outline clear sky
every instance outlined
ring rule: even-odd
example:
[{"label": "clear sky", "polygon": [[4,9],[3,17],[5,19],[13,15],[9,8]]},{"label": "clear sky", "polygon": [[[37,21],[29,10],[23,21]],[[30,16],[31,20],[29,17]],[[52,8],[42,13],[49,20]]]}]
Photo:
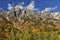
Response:
[{"label": "clear sky", "polygon": [[[23,7],[24,6],[30,5],[28,4],[32,2],[30,1],[32,1],[36,2],[34,3],[35,7],[36,8],[40,10],[43,10],[49,8],[53,8],[55,10],[51,10],[51,11],[56,12],[60,12],[60,0],[0,0],[0,9],[2,9],[6,11],[8,10],[8,4],[10,4],[14,6],[16,6],[18,4],[23,2],[24,3]],[[55,9],[54,8],[55,6]]]}]

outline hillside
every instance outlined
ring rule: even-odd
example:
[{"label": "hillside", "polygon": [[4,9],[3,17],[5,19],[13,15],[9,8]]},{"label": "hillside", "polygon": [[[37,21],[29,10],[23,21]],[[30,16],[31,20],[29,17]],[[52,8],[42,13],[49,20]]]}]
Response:
[{"label": "hillside", "polygon": [[[57,28],[60,28],[59,26],[60,26],[59,24],[60,24],[60,13],[59,12],[56,12],[56,13],[49,13],[48,11],[45,11],[42,14],[41,12],[33,12],[34,11],[28,10],[28,9],[23,10],[18,7],[17,8],[13,8],[12,10],[6,13],[5,13],[5,15],[4,14],[2,14],[8,21],[12,22],[13,24],[16,24],[16,27],[19,27],[20,28],[19,26],[21,25],[24,25],[25,22],[27,22],[27,25],[29,25],[29,23],[33,22],[33,24],[32,25],[44,25],[49,27],[58,29]],[[18,24],[19,24],[19,25]],[[18,25],[18,26],[17,25]]]},{"label": "hillside", "polygon": [[[10,40],[22,40],[23,39],[23,40],[45,40],[46,39],[46,40],[55,40],[56,39],[57,40],[57,39],[60,40],[60,39],[58,39],[58,36],[60,37],[60,36],[59,36],[60,34],[59,33],[60,33],[60,13],[59,12],[56,12],[56,13],[51,13],[47,11],[44,11],[43,13],[42,12],[35,12],[27,9],[20,9],[18,6],[17,8],[14,8],[7,12],[4,12],[4,11],[0,11],[0,33],[1,35],[0,35],[0,38],[1,40],[5,40],[3,38],[5,38],[6,40],[8,40],[8,39]],[[47,38],[50,35],[51,37],[49,37],[49,39]],[[44,35],[46,35],[46,37]],[[8,39],[6,39],[7,37]],[[39,35],[41,35],[39,36]],[[1,37],[3,37],[1,38]],[[20,35],[20,36],[19,36]],[[52,36],[51,35],[52,35]],[[54,36],[55,35],[55,36]],[[10,37],[11,36],[11,37]],[[23,36],[23,37],[22,37]],[[22,38],[21,38],[22,37]],[[52,37],[53,37],[53,38]],[[56,37],[57,37],[57,38]],[[9,39],[10,38],[10,39]],[[16,39],[15,38],[16,38]]]}]

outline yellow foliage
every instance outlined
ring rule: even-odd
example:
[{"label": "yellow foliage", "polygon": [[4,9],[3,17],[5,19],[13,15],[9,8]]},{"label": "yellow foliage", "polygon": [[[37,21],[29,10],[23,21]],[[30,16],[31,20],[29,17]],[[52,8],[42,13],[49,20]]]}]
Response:
[{"label": "yellow foliage", "polygon": [[60,40],[60,35],[57,35],[57,40]]},{"label": "yellow foliage", "polygon": [[32,32],[37,33],[35,32],[39,32],[39,29],[35,28],[33,28]]}]

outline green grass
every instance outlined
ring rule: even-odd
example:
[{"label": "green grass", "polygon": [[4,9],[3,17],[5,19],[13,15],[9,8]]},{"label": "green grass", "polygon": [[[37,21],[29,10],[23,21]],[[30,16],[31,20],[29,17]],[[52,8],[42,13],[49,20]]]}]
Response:
[{"label": "green grass", "polygon": [[0,32],[0,40],[60,40],[60,34],[59,33],[60,31],[52,31],[54,30],[50,31],[44,31],[32,32],[32,29],[30,32],[30,29],[26,28],[28,29],[24,32],[20,32],[20,31],[13,28],[12,28],[10,33],[8,37],[6,38],[4,38],[1,34]]}]

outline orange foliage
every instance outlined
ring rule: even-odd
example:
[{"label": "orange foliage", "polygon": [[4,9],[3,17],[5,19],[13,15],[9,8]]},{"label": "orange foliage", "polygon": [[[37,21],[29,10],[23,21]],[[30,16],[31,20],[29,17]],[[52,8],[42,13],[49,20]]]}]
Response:
[{"label": "orange foliage", "polygon": [[8,23],[7,24],[6,22],[5,27],[12,27],[12,24]]},{"label": "orange foliage", "polygon": [[9,32],[4,32],[3,35],[5,38],[9,37]]}]

